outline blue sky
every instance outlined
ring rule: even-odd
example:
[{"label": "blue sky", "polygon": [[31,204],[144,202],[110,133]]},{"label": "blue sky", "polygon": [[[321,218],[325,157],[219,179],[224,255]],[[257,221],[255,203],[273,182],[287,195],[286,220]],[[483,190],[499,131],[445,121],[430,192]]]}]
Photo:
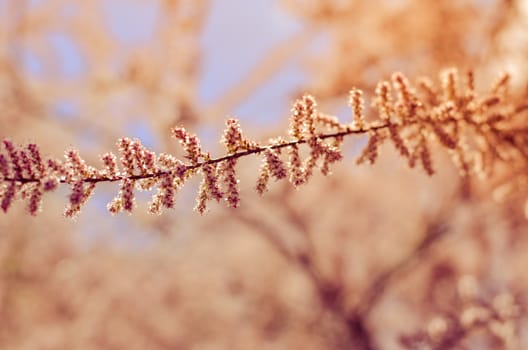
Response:
[{"label": "blue sky", "polygon": [[[215,100],[227,90],[234,86],[249,73],[254,65],[264,58],[269,49],[303,29],[300,23],[280,9],[276,1],[264,0],[213,0],[210,12],[200,41],[203,54],[201,64],[201,77],[197,93],[200,103],[206,105]],[[149,1],[112,0],[102,2],[102,15],[110,33],[122,43],[125,52],[134,47],[148,44],[154,34],[154,24],[161,9],[158,1]],[[261,87],[255,91],[232,112],[242,118],[274,119],[279,118],[278,114],[288,106],[292,91],[305,80],[297,60],[293,60]],[[52,50],[60,65],[58,73],[61,78],[74,79],[86,73],[87,66],[77,44],[67,32],[52,32],[41,38]],[[30,74],[37,76],[44,74],[42,64],[27,50],[22,57],[25,70]],[[77,111],[76,106],[72,101],[56,101],[55,112],[60,119],[74,117]],[[45,0],[30,2],[31,6],[45,4]],[[63,16],[68,16],[68,11],[73,11],[66,6],[63,10]],[[0,0],[0,8],[6,9],[6,0]]]}]

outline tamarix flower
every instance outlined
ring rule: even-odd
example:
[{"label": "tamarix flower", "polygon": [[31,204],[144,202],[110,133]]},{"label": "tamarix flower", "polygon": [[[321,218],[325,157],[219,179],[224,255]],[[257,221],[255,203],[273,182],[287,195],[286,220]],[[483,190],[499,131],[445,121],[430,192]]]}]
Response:
[{"label": "tamarix flower", "polygon": [[335,116],[321,113],[313,96],[305,94],[293,103],[288,131],[290,140],[278,137],[263,143],[245,137],[238,119],[228,118],[220,141],[225,147],[225,153],[216,157],[203,150],[198,136],[181,127],[171,129],[172,136],[179,141],[184,153],[183,160],[167,153],[157,153],[146,148],[139,139],[120,138],[117,143],[118,154],[106,153],[101,156],[102,166],[98,168],[87,164],[76,148],[69,148],[64,154],[64,160],[42,157],[39,147],[32,143],[20,147],[7,139],[2,140],[0,151],[0,208],[6,213],[17,199],[27,200],[27,211],[35,216],[41,208],[43,194],[57,189],[61,183],[71,186],[65,216],[72,217],[78,214],[100,182],[119,182],[119,192],[107,207],[113,215],[123,211],[130,213],[135,209],[135,190],[150,191],[158,188],[149,204],[149,212],[158,213],[175,207],[178,191],[193,176],[201,176],[195,208],[199,213],[205,213],[209,201],[225,202],[228,207],[237,208],[240,204],[240,190],[237,169],[240,158],[252,156],[262,157],[262,161],[255,188],[260,195],[268,191],[270,179],[277,181],[287,179],[296,188],[309,182],[316,170],[327,176],[333,164],[343,159],[342,145],[345,137],[356,134],[369,136],[367,143],[356,163],[375,163],[379,155],[381,144],[390,139],[395,148],[411,168],[419,164],[428,175],[434,174],[433,143],[447,150],[462,176],[467,179],[474,174],[481,177],[491,173],[498,163],[508,161],[528,162],[528,144],[522,115],[528,108],[526,103],[519,102],[508,95],[509,74],[502,74],[488,91],[480,96],[476,92],[473,72],[469,72],[460,80],[457,69],[449,69],[441,74],[440,84],[436,87],[430,78],[421,78],[415,86],[400,72],[393,73],[391,80],[378,83],[371,108],[366,110],[362,90],[351,88],[348,103],[352,111],[352,123],[343,123]]}]

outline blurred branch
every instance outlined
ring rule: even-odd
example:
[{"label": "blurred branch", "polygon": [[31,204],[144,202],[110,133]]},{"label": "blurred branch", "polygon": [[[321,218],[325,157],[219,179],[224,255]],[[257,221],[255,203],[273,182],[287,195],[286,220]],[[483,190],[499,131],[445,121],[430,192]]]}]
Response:
[{"label": "blurred branch", "polygon": [[295,260],[294,254],[288,249],[284,241],[276,234],[276,230],[269,224],[264,220],[262,220],[259,216],[251,215],[249,210],[238,210],[233,212],[233,217],[250,228],[258,232],[261,236],[263,238],[287,261],[291,261]]},{"label": "blurred branch", "polygon": [[397,263],[389,269],[378,276],[371,284],[358,304],[357,315],[368,315],[371,310],[377,303],[391,285],[396,279],[400,275],[412,265],[426,256],[433,246],[449,232],[449,226],[442,220],[429,223],[426,228],[424,237],[418,243],[412,251],[411,251]]},{"label": "blurred branch", "polygon": [[[446,221],[453,213],[454,203],[459,193],[459,188],[455,194],[443,204],[436,215],[425,224],[423,236],[412,250],[397,263],[374,279],[367,289],[356,308],[349,310],[345,307],[345,285],[343,281],[334,281],[323,276],[318,269],[314,262],[315,252],[313,242],[307,242],[299,252],[290,251],[275,228],[269,225],[266,220],[256,215],[251,215],[251,210],[240,210],[235,212],[235,217],[241,222],[260,234],[283,258],[299,267],[302,272],[312,283],[324,312],[328,312],[346,327],[349,337],[349,342],[355,346],[353,348],[371,350],[377,348],[367,325],[367,320],[372,310],[393,284],[412,266],[426,258],[431,250],[450,232]],[[282,203],[281,211],[286,210],[287,216],[297,229],[303,232],[306,228],[304,224],[299,224],[299,214],[293,211],[290,205]],[[311,235],[303,234],[304,240],[311,240]]]},{"label": "blurred branch", "polygon": [[[239,221],[247,225],[255,232],[257,232],[286,260],[296,265],[299,269],[311,282],[321,305],[326,313],[330,313],[335,319],[340,321],[346,329],[348,334],[348,346],[353,346],[358,349],[369,350],[377,349],[373,344],[373,340],[362,318],[356,317],[356,315],[348,315],[342,303],[342,287],[327,280],[318,270],[314,262],[314,257],[311,251],[302,251],[295,252],[288,249],[284,241],[281,240],[277,234],[275,229],[259,216],[255,215],[251,216],[249,210],[237,210],[235,216]],[[314,244],[307,244],[306,247],[312,247]],[[309,235],[305,237],[309,240]]]}]

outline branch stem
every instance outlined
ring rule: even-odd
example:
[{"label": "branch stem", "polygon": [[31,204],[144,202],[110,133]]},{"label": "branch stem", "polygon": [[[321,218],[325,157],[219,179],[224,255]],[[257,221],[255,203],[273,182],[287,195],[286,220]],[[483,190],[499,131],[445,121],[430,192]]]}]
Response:
[{"label": "branch stem", "polygon": [[[280,149],[308,143],[308,139],[303,138],[287,142],[283,142],[275,144],[255,147],[244,151],[225,155],[220,157],[206,160],[193,164],[186,165],[186,171],[197,169],[206,165],[218,163],[232,159],[236,159],[254,154],[258,154],[268,149]],[[159,172],[134,175],[120,175],[112,177],[107,176],[89,177],[82,180],[85,182],[92,183],[121,181],[127,179],[134,180],[138,180],[161,177],[170,174],[172,171],[159,171]],[[338,138],[353,134],[364,134],[369,132],[387,128],[389,124],[375,124],[367,128],[358,129],[348,128],[342,131],[317,135],[317,138],[321,139]],[[8,182],[32,183],[41,182],[42,178],[7,177],[1,180]],[[59,183],[66,183],[66,179],[61,179]]]}]

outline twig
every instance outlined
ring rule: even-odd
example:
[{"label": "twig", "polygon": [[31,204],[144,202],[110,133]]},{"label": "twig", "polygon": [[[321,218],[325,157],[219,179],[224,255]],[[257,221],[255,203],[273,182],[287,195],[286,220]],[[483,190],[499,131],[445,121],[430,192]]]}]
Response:
[{"label": "twig", "polygon": [[[268,149],[276,150],[289,147],[308,143],[310,141],[306,139],[299,139],[293,141],[263,146],[254,147],[248,150],[227,155],[199,162],[195,164],[185,166],[187,171],[197,169],[207,165],[215,164],[229,160],[236,159],[254,154],[258,154],[263,152]],[[126,179],[133,180],[137,180],[161,177],[173,173],[170,171],[161,171],[157,172],[138,175],[132,175],[128,176],[124,175],[120,175],[112,177],[107,176],[89,177],[83,179],[84,182],[92,183],[121,181]],[[379,124],[363,129],[349,129],[345,131],[336,132],[318,135],[318,138],[322,140],[332,138],[338,138],[353,134],[364,134],[373,131],[383,129],[389,126],[385,124]],[[13,182],[27,183],[36,182],[40,182],[43,180],[39,178],[11,177],[6,177],[2,181]],[[61,179],[60,183],[66,183],[66,179]]]}]

